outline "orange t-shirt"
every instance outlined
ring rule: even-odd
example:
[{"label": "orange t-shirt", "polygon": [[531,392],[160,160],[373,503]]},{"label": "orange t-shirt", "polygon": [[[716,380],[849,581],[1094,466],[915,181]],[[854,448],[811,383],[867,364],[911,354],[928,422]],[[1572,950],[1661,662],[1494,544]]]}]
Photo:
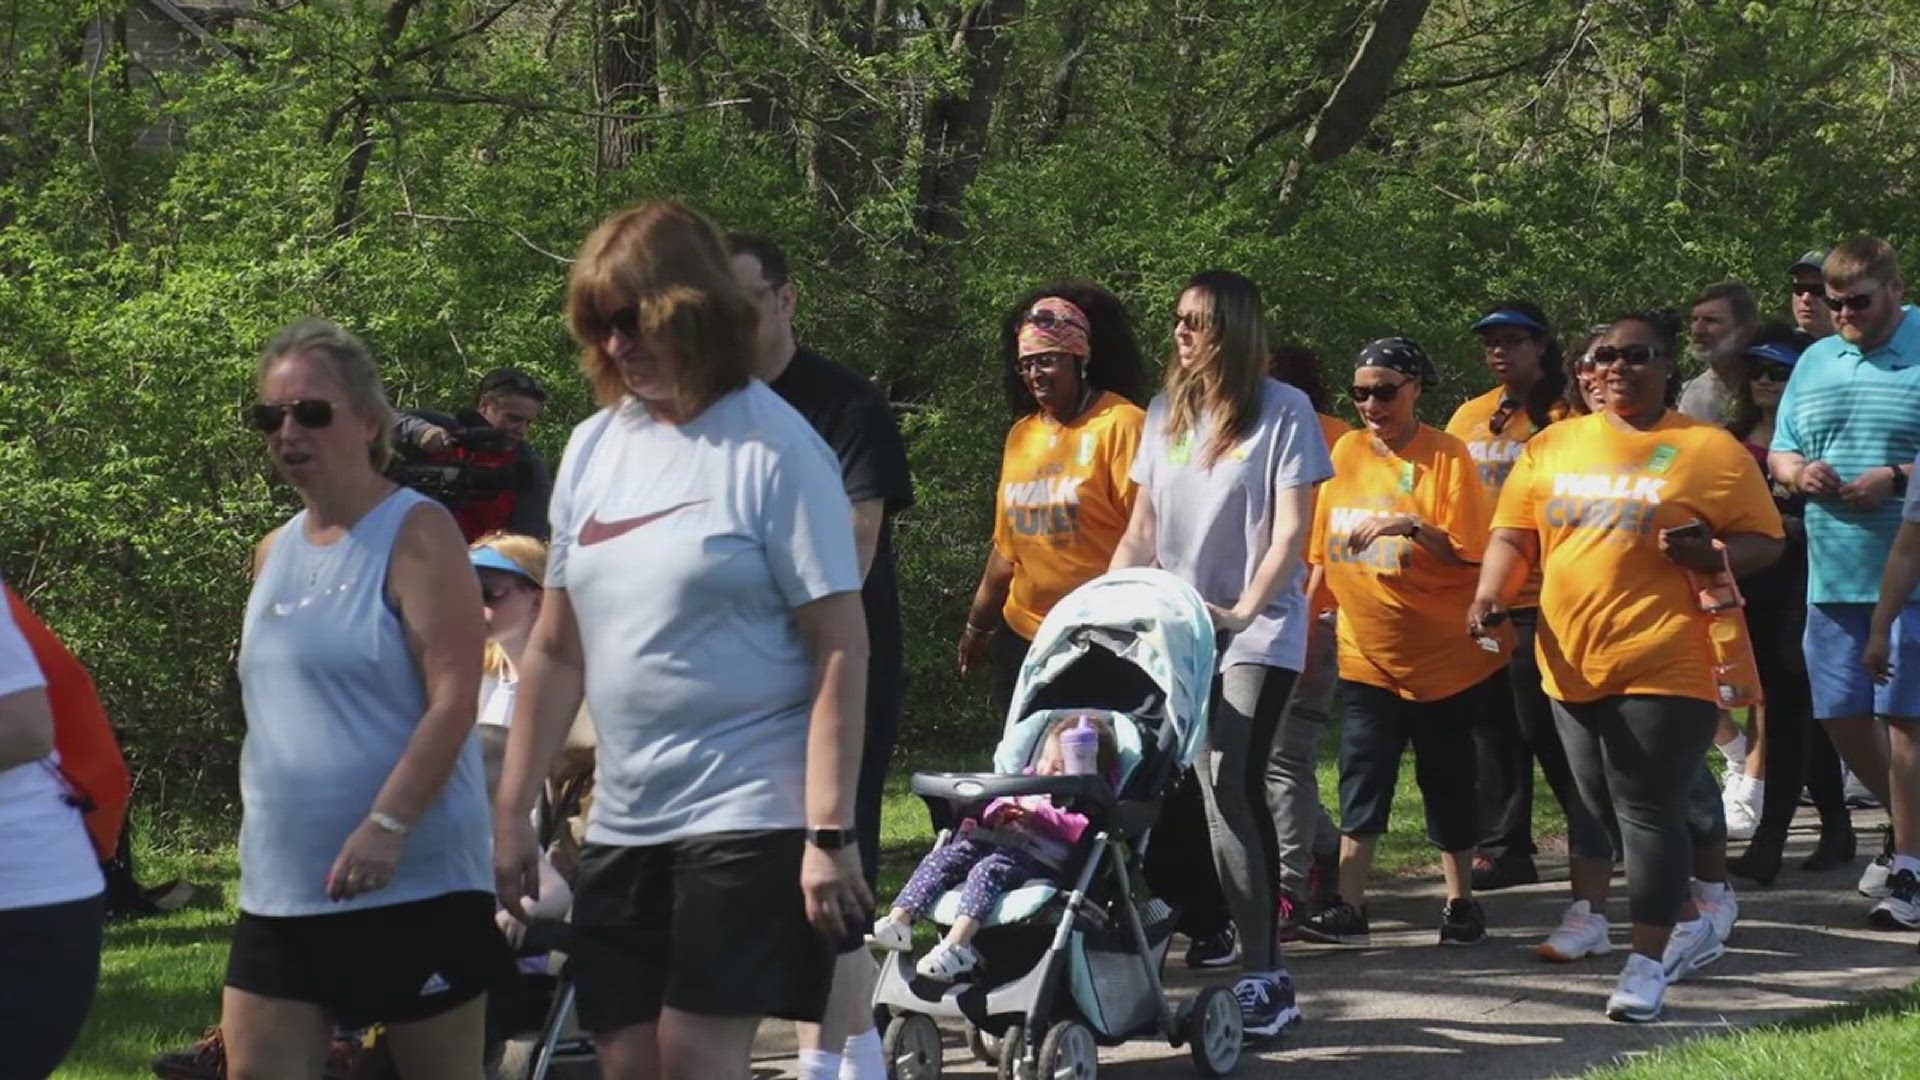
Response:
[{"label": "orange t-shirt", "polygon": [[[1351,425],[1341,419],[1321,413],[1316,413],[1330,454],[1342,436],[1353,429]],[[1320,588],[1310,600],[1310,611],[1317,614],[1335,606],[1336,602],[1331,590],[1323,580]],[[1317,514],[1320,488],[1316,487],[1310,514]]]},{"label": "orange t-shirt", "polygon": [[1716,701],[1705,623],[1685,572],[1658,550],[1658,531],[1701,519],[1717,534],[1756,533],[1781,539],[1783,523],[1753,456],[1725,430],[1670,410],[1647,432],[1624,429],[1603,413],[1556,423],[1530,441],[1508,475],[1492,526],[1537,532],[1543,581],[1536,649],[1547,694],[1576,704],[1624,694],[1670,695]]},{"label": "orange t-shirt", "polygon": [[[1400,454],[1388,451],[1366,430],[1343,435],[1332,451],[1334,475],[1320,490],[1309,546],[1308,561],[1324,567],[1324,580],[1338,603],[1339,675],[1344,679],[1381,687],[1412,701],[1434,702],[1467,690],[1490,676],[1506,662],[1506,653],[1485,651],[1466,631],[1466,613],[1475,593],[1492,508],[1465,446],[1457,439],[1424,424]],[[1446,534],[1465,565],[1449,565],[1408,536],[1380,537],[1358,554],[1347,550],[1347,537],[1361,521],[1395,514],[1410,514]]]},{"label": "orange t-shirt", "polygon": [[1015,422],[1007,437],[998,489],[993,539],[996,551],[1014,565],[1014,575],[1003,614],[1013,632],[1031,640],[1047,612],[1069,591],[1105,571],[1131,517],[1137,485],[1128,477],[1145,423],[1145,411],[1114,393],[1102,392],[1082,415],[1064,427],[1038,412]]},{"label": "orange t-shirt", "polygon": [[[1513,464],[1519,457],[1527,441],[1538,431],[1524,407],[1514,408],[1496,435],[1490,421],[1499,411],[1507,392],[1501,386],[1465,402],[1456,409],[1445,431],[1464,442],[1477,467],[1479,478],[1491,501],[1496,504]],[[1537,606],[1541,581],[1539,569],[1535,568],[1511,606],[1524,608]],[[1549,412],[1550,420],[1563,420],[1569,411],[1564,403],[1556,402]]]}]

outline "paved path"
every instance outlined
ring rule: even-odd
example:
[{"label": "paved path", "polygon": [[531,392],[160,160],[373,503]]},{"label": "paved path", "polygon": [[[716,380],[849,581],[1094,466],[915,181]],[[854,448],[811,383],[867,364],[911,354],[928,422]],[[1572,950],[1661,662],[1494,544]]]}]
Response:
[{"label": "paved path", "polygon": [[[1796,866],[1813,841],[1811,820],[1802,812],[1781,879],[1774,888],[1741,890],[1741,914],[1728,955],[1706,971],[1669,990],[1663,1021],[1648,1026],[1610,1023],[1601,1011],[1624,959],[1624,883],[1615,878],[1614,954],[1574,965],[1546,965],[1531,950],[1558,920],[1565,903],[1564,880],[1487,895],[1491,940],[1476,948],[1450,949],[1434,945],[1441,895],[1437,883],[1413,883],[1372,897],[1373,945],[1365,951],[1301,945],[1287,952],[1307,1020],[1280,1041],[1249,1053],[1237,1076],[1274,1075],[1276,1065],[1303,1067],[1313,1078],[1443,1076],[1465,1069],[1478,1080],[1564,1076],[1681,1039],[1779,1019],[1813,1008],[1852,1000],[1867,991],[1907,986],[1920,977],[1914,933],[1887,934],[1866,926],[1868,903],[1853,891],[1861,864],[1820,875],[1803,874]],[[1102,1075],[1122,1080],[1195,1077],[1184,1050],[1138,1041],[1102,1052]],[[793,1076],[791,1025],[769,1023],[756,1053],[756,1080]],[[991,1075],[971,1060],[956,1029],[947,1031],[946,1072],[952,1076]],[[1175,995],[1188,995],[1200,982],[1177,962],[1184,944],[1177,941],[1167,972]],[[1877,841],[1881,815],[1856,815],[1863,842]]]}]

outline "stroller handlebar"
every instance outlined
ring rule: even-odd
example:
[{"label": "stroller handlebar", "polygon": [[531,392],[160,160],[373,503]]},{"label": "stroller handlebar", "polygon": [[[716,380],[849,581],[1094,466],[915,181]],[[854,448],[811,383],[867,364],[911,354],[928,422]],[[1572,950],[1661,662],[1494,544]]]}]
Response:
[{"label": "stroller handlebar", "polygon": [[918,796],[963,804],[987,802],[998,798],[1025,795],[1049,795],[1060,801],[1070,800],[1101,818],[1113,815],[1118,805],[1112,786],[1102,777],[1093,775],[1062,775],[1048,776],[990,773],[919,772],[912,776],[911,789]]}]

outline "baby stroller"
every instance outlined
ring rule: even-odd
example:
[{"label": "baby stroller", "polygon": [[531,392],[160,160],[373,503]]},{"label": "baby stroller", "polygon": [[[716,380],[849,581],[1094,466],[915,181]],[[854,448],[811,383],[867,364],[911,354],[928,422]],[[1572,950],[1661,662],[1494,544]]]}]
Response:
[{"label": "baby stroller", "polygon": [[[1177,913],[1139,885],[1143,855],[1160,807],[1205,734],[1216,653],[1214,630],[1204,603],[1190,586],[1163,570],[1126,570],[1093,579],[1058,602],[1039,628],[1020,674],[992,773],[916,773],[911,788],[926,801],[942,846],[952,841],[957,824],[1000,796],[1044,794],[1090,823],[1055,881],[1033,881],[1012,890],[992,909],[974,943],[982,964],[971,982],[947,983],[920,978],[908,953],[889,953],[874,994],[891,1080],[939,1080],[943,1051],[936,1018],[965,1020],[969,1049],[1003,1078],[1095,1076],[1098,1047],[1149,1036],[1186,1046],[1203,1076],[1225,1076],[1237,1066],[1242,1046],[1241,1009],[1228,987],[1211,985],[1177,1010],[1166,999],[1160,976]],[[1049,724],[1059,715],[1103,709],[1114,731],[1120,774],[1117,790],[1102,776],[1018,774],[1037,759]],[[959,908],[957,889],[938,899],[927,918],[950,926]]]}]

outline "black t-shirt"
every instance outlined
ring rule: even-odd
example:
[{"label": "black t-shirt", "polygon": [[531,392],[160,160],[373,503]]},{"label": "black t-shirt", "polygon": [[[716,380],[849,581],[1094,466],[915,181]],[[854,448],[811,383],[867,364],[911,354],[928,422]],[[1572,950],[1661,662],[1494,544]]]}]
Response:
[{"label": "black t-shirt", "polygon": [[896,564],[892,544],[892,516],[912,505],[914,496],[904,445],[894,414],[883,393],[865,376],[801,347],[771,387],[815,428],[840,460],[845,488],[851,501],[884,500],[884,512],[874,559],[863,589],[863,604],[870,634],[870,709],[897,709],[905,678],[904,648]]}]

